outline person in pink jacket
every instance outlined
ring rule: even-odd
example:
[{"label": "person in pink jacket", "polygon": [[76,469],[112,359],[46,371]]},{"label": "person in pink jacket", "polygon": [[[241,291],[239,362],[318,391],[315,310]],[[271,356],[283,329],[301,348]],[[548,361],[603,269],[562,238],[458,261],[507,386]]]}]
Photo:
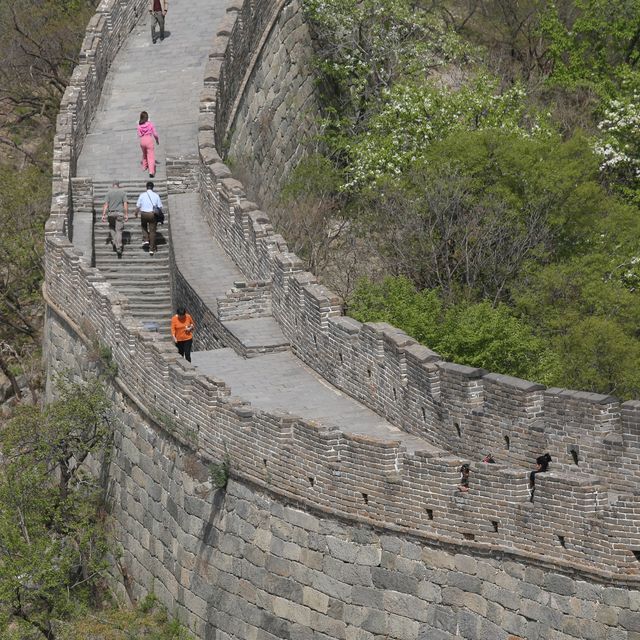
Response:
[{"label": "person in pink jacket", "polygon": [[159,144],[159,137],[153,124],[149,119],[147,111],[142,111],[140,115],[137,131],[142,151],[142,166],[144,170],[148,169],[150,178],[154,178],[156,166],[154,148],[154,138],[156,143]]}]

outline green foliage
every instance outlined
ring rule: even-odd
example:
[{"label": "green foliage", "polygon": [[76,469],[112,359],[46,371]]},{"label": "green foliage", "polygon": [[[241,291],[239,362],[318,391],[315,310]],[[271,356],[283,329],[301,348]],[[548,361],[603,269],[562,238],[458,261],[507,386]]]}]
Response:
[{"label": "green foliage", "polygon": [[635,289],[628,286],[625,278],[621,278],[617,268],[619,257],[605,238],[596,250],[583,256],[537,270],[526,277],[526,285],[514,296],[517,307],[537,329],[537,334],[543,338],[558,355],[561,366],[553,381],[555,385],[614,394],[624,399],[640,396],[636,364],[640,346],[636,330],[640,323],[640,301]]},{"label": "green foliage", "polygon": [[640,361],[640,342],[613,320],[600,316],[590,316],[582,319],[567,329],[566,333],[555,340],[562,365],[560,378],[565,386],[584,390],[612,394],[624,399],[640,397],[640,373],[637,366]]},{"label": "green foliage", "polygon": [[504,305],[499,305],[495,308],[486,302],[476,304],[464,303],[445,308],[436,291],[417,291],[408,279],[400,277],[388,277],[379,285],[362,280],[349,305],[349,314],[361,321],[380,321],[389,322],[400,328],[448,360],[522,378],[547,382],[555,377],[558,364],[555,356],[547,347],[544,341],[534,335],[532,329]]},{"label": "green foliage", "polygon": [[[628,397],[638,396],[637,368],[640,276],[640,114],[637,105],[640,94],[640,4],[634,0],[537,0],[460,3],[435,2],[415,5],[406,0],[304,0],[316,39],[323,101],[326,149],[343,183],[326,187],[331,198],[341,203],[351,244],[370,265],[369,272],[394,275],[379,285],[359,285],[348,310],[358,318],[385,320],[400,327],[446,357],[521,377]],[[317,238],[310,238],[304,249],[311,254]],[[322,220],[321,232],[331,228],[331,220]],[[317,196],[308,180],[310,201]]]},{"label": "green foliage", "polygon": [[[3,106],[3,117],[0,121],[0,131],[8,123],[15,124],[22,135],[31,137],[30,145],[15,145],[33,162],[44,168],[47,163],[40,163],[36,154],[32,154],[28,147],[36,142],[35,137],[42,143],[41,149],[47,149],[59,103],[75,63],[85,27],[97,3],[92,0],[15,0],[11,2],[0,3],[0,52],[3,62],[0,72],[0,102]],[[7,140],[0,138],[0,142],[7,144]]]},{"label": "green foliage", "polygon": [[33,406],[19,407],[15,415],[0,431],[0,450],[3,458],[0,467],[0,635],[15,627],[53,639],[52,620],[69,616],[82,603],[89,602],[105,566],[106,539],[101,516],[101,491],[96,481],[83,467],[89,456],[100,459],[112,437],[108,419],[109,405],[98,381],[84,385],[73,385],[61,379],[58,385],[60,399],[41,410]]},{"label": "green foliage", "polygon": [[113,357],[112,348],[99,342],[96,347],[96,354],[98,359],[102,365],[102,372],[104,376],[109,379],[114,379],[118,373],[118,366]]},{"label": "green foliage", "polygon": [[366,280],[361,280],[348,304],[349,315],[363,322],[371,321],[386,322],[398,327],[419,341],[433,349],[439,337],[438,327],[443,313],[443,304],[436,290],[417,290],[411,280],[403,276],[395,277],[389,276],[382,283],[376,284]]},{"label": "green foliage", "polygon": [[304,0],[303,9],[313,30],[318,51],[317,65],[329,128],[335,127],[337,137],[351,134],[359,129],[360,123],[383,90],[389,87],[401,77],[423,77],[427,70],[441,65],[451,59],[465,56],[466,50],[453,30],[449,30],[437,14],[409,0]]},{"label": "green foliage", "polygon": [[634,67],[638,62],[640,54],[640,4],[634,0],[573,0],[549,3],[541,19],[541,34],[549,43],[547,55],[553,62],[551,81],[568,87],[574,87],[587,84],[594,87],[603,94],[608,93],[625,70]]},{"label": "green foliage", "polygon": [[34,168],[26,168],[19,174],[12,169],[0,167],[0,339],[12,345],[16,352],[20,352],[23,346],[38,338],[39,324],[37,317],[41,310],[40,286],[43,274],[42,255],[44,234],[43,225],[48,213],[50,188],[49,179]]},{"label": "green foliage", "polygon": [[512,286],[518,282],[522,268],[532,262],[539,264],[590,248],[594,240],[594,229],[622,207],[598,183],[598,162],[586,140],[578,136],[565,142],[555,137],[527,138],[501,131],[490,130],[470,132],[455,131],[442,141],[434,142],[425,149],[423,160],[417,161],[397,178],[384,180],[353,199],[351,207],[360,235],[367,238],[384,260],[389,273],[407,275],[420,288],[437,288],[447,300],[463,298],[508,301]]},{"label": "green foliage", "polygon": [[214,486],[221,489],[226,487],[230,476],[231,466],[231,459],[228,453],[225,444],[225,452],[221,461],[217,463],[211,463],[209,466],[209,475]]},{"label": "green foliage", "polygon": [[87,640],[87,638],[99,638],[103,640],[134,640],[146,638],[150,640],[192,640],[193,636],[181,625],[177,619],[169,617],[165,608],[160,605],[156,596],[152,593],[145,597],[136,608],[131,608],[116,607],[84,613],[67,622],[60,624],[58,634],[59,640]]},{"label": "green foliage", "polygon": [[617,190],[630,202],[636,206],[640,205],[640,136],[638,132],[640,123],[640,109],[638,105],[640,98],[640,74],[636,72],[624,76],[617,94],[605,102],[598,125],[600,132],[595,147],[601,158],[601,169],[611,185]]},{"label": "green foliage", "polygon": [[345,144],[347,188],[359,187],[377,181],[386,176],[398,176],[409,169],[413,163],[425,160],[433,143],[454,134],[482,130],[492,130],[527,138],[533,135],[551,135],[544,118],[528,110],[524,88],[519,84],[501,91],[498,79],[482,74],[457,90],[451,90],[434,83],[401,83],[383,91],[378,109],[370,116],[366,131]]}]

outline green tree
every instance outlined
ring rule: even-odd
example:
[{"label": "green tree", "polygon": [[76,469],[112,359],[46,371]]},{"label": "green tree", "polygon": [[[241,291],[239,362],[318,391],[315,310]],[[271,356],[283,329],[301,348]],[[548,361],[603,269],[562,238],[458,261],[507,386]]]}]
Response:
[{"label": "green tree", "polygon": [[426,148],[422,160],[416,162],[400,176],[381,181],[353,199],[352,207],[355,223],[361,237],[384,261],[388,273],[409,276],[418,288],[437,288],[449,302],[463,298],[475,300],[508,301],[514,283],[519,282],[522,270],[532,262],[541,265],[569,254],[588,251],[594,239],[593,229],[620,207],[598,182],[598,161],[586,140],[578,136],[565,142],[556,137],[528,138],[502,131],[457,131]]},{"label": "green tree", "polygon": [[0,67],[0,145],[17,152],[44,170],[48,170],[48,155],[42,156],[42,151],[48,149],[60,100],[63,94],[72,70],[77,62],[78,50],[86,24],[97,3],[93,0],[16,0],[0,3],[0,53],[3,63]]},{"label": "green tree", "polygon": [[390,322],[441,355],[445,359],[470,366],[486,368],[491,371],[547,383],[557,377],[558,362],[555,355],[543,340],[535,336],[531,328],[521,320],[505,305],[492,306],[486,302],[474,304],[464,302],[446,308],[434,290],[417,291],[409,279],[388,277],[380,284],[362,280],[349,305],[349,314],[361,321],[381,321]]},{"label": "green tree", "polygon": [[554,341],[562,364],[560,374],[556,379],[556,383],[560,381],[566,387],[614,395],[623,399],[640,398],[640,373],[637,366],[640,361],[640,341],[626,332],[620,324],[609,318],[598,316],[591,316],[580,320]]},{"label": "green tree", "polygon": [[0,432],[0,635],[16,625],[27,633],[36,631],[49,640],[55,640],[54,620],[68,615],[79,602],[89,602],[105,565],[106,540],[101,517],[102,492],[96,480],[86,470],[84,464],[91,455],[100,460],[110,442],[109,405],[99,381],[95,380],[85,385],[74,385],[60,380],[59,387],[60,398],[42,410],[34,406],[22,406]]},{"label": "green tree", "polygon": [[625,71],[636,67],[640,59],[640,5],[634,0],[558,0],[547,4],[541,23],[541,34],[549,43],[549,56],[553,63],[550,78],[553,83],[571,87],[590,85],[604,95],[614,88]]}]

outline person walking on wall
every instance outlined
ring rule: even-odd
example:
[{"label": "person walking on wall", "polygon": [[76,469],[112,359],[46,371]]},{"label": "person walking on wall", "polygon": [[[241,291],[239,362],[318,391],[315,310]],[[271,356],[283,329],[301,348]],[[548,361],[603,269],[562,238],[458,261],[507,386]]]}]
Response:
[{"label": "person walking on wall", "polygon": [[168,0],[149,0],[148,5],[148,9],[151,16],[151,31],[152,43],[156,44],[157,38],[156,31],[156,27],[159,27],[159,39],[162,41],[165,37],[165,19],[168,8]]},{"label": "person walking on wall", "polygon": [[142,152],[142,159],[141,163],[144,170],[148,170],[150,179],[154,177],[156,168],[154,139],[159,146],[159,138],[154,125],[149,119],[148,113],[143,110],[140,114],[137,130],[138,135]]},{"label": "person walking on wall", "polygon": [[536,475],[540,473],[544,473],[548,471],[548,467],[550,462],[552,462],[552,459],[549,453],[544,453],[546,454],[536,457],[536,469],[530,473],[529,478],[529,490],[530,500],[532,503],[534,499]]},{"label": "person walking on wall", "polygon": [[139,195],[137,201],[135,214],[136,218],[140,213],[143,240],[142,245],[143,249],[148,247],[150,257],[157,251],[156,240],[156,234],[157,222],[156,211],[162,211],[163,206],[160,197],[154,190],[154,183],[149,180],[146,184],[146,190]]},{"label": "person walking on wall", "polygon": [[122,236],[124,227],[124,223],[128,220],[128,210],[127,195],[125,191],[120,188],[119,181],[113,180],[111,189],[108,192],[104,204],[102,214],[102,222],[108,221],[111,242],[119,260],[122,256],[123,248],[123,243]]},{"label": "person walking on wall", "polygon": [[176,313],[172,318],[171,323],[171,334],[181,356],[191,363],[191,351],[193,339],[193,333],[195,326],[192,317],[186,311],[185,307],[178,307]]}]

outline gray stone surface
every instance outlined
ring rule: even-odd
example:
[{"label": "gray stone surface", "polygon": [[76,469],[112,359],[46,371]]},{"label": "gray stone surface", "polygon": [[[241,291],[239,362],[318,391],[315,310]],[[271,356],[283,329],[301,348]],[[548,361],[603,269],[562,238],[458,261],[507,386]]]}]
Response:
[{"label": "gray stone surface", "polygon": [[149,17],[146,12],[128,37],[115,59],[106,80],[97,114],[93,122],[78,162],[77,175],[92,177],[96,180],[108,180],[112,178],[137,178],[145,175],[140,166],[141,153],[137,137],[136,128],[140,111],[147,110],[159,133],[160,146],[156,147],[156,153],[160,161],[157,174],[158,179],[166,179],[166,157],[196,152],[197,126],[199,96],[212,33],[225,14],[226,4],[225,0],[171,0],[166,22],[167,38],[162,42],[151,44]]},{"label": "gray stone surface", "polygon": [[[137,168],[137,141],[128,146],[139,108],[148,108],[170,153],[162,163],[172,195],[190,193],[200,185],[205,219],[248,280],[225,294],[225,313],[238,321],[247,309],[260,318],[274,313],[297,354],[342,389],[411,433],[418,444],[399,446],[393,434],[372,438],[362,417],[340,410],[357,429],[327,430],[310,418],[301,421],[275,409],[257,410],[230,393],[224,383],[178,361],[173,347],[140,332],[124,299],[66,243],[68,181],[113,53],[127,35],[143,2],[103,0],[60,114],[55,147],[52,218],[47,222],[46,266],[47,317],[45,347],[50,376],[67,368],[80,381],[100,366],[90,345],[96,336],[111,348],[121,384],[113,393],[118,417],[109,483],[122,561],[137,597],[151,590],[201,638],[365,638],[369,640],[458,637],[502,637],[513,630],[526,639],[572,637],[583,626],[588,637],[634,639],[637,626],[637,564],[639,499],[627,490],[640,459],[637,443],[640,403],[620,404],[612,398],[542,387],[442,361],[388,324],[361,324],[341,317],[340,299],[314,281],[271,228],[267,216],[253,206],[210,148],[221,57],[225,55],[227,107],[240,83],[228,69],[246,70],[274,4],[247,2],[241,10],[239,25],[253,28],[225,49],[236,11],[226,15],[213,47],[198,116],[187,82],[198,58],[209,4],[175,2],[194,42],[160,64],[160,54],[145,66],[143,27],[134,29],[106,82],[102,110],[84,148],[79,168],[99,181],[121,171],[128,176]],[[505,434],[511,437],[511,449],[502,451],[504,466],[473,464],[471,491],[463,496],[456,489],[461,454],[475,461],[486,447],[503,450]],[[538,479],[535,505],[527,501],[525,465],[542,448],[553,451],[555,470]],[[336,390],[318,403],[315,388],[301,384],[295,398],[285,398],[285,411],[296,405],[332,419]],[[283,3],[283,19],[269,34],[278,67],[296,63],[277,46],[292,22],[291,4]],[[207,475],[207,465],[228,455],[234,479],[225,492],[215,491]],[[260,355],[246,362],[263,378],[257,397],[268,389],[278,396],[278,370]],[[153,77],[165,104],[133,106],[150,97],[140,87]],[[283,500],[325,514],[296,518]],[[568,445],[580,439],[580,471],[572,467]],[[165,110],[170,97],[194,112]],[[251,370],[245,369],[236,388],[252,386]],[[198,161],[189,133],[197,129],[201,146]],[[607,586],[590,585],[590,571],[597,572]],[[435,446],[425,451],[417,436],[427,436]],[[406,615],[412,602],[420,613]],[[234,349],[247,348],[235,337]]]},{"label": "gray stone surface", "polygon": [[393,437],[406,445],[408,450],[432,450],[424,440],[410,436],[328,384],[322,377],[302,363],[289,352],[268,354],[248,359],[240,358],[232,349],[219,349],[211,351],[193,353],[193,363],[203,372],[224,380],[234,395],[249,401],[258,409],[283,411],[330,426],[337,427],[346,432],[386,438]]}]

